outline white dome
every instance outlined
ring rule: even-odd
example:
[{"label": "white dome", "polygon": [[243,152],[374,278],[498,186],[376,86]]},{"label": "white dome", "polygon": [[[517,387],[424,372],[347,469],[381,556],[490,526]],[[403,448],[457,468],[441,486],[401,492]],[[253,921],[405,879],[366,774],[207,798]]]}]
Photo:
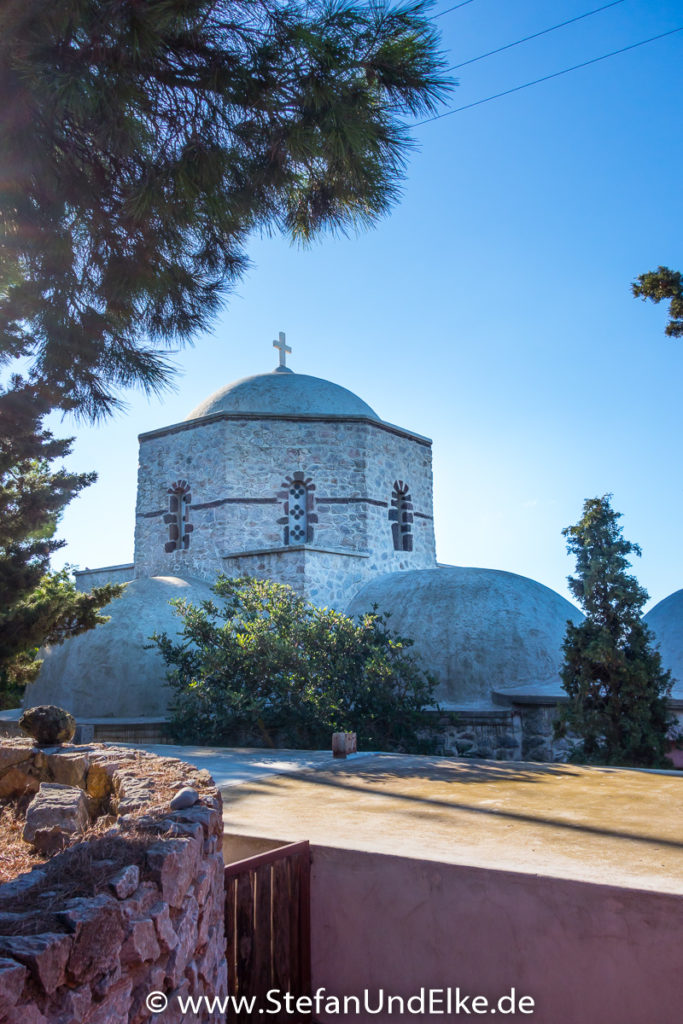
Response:
[{"label": "white dome", "polygon": [[580,621],[584,616],[565,598],[534,580],[507,572],[477,568],[443,567],[433,569],[392,573],[368,584],[353,598],[346,612],[356,617],[377,604],[379,612],[390,612],[389,628],[415,641],[413,650],[424,666],[439,679],[437,699],[445,708],[492,705],[492,692],[513,689],[520,696],[558,696],[562,694],[559,674],[561,651],[567,620]]},{"label": "white dome", "polygon": [[650,627],[658,644],[664,669],[670,669],[675,680],[671,697],[676,700],[683,700],[683,590],[678,590],[655,605],[644,617],[644,622]]},{"label": "white dome", "polygon": [[329,381],[280,368],[268,373],[254,375],[232,383],[216,392],[195,408],[186,419],[191,420],[219,413],[283,416],[306,416],[363,417],[380,420],[373,409],[351,391]]},{"label": "white dome", "polygon": [[210,598],[212,594],[209,584],[196,580],[187,581],[176,577],[152,577],[136,579],[127,584],[121,597],[111,602],[102,613],[110,616],[110,621],[43,651],[44,662],[37,680],[26,689],[24,707],[51,703],[63,707],[79,718],[129,718],[164,715],[169,697],[165,664],[157,649],[144,649],[154,631],[176,634],[182,622],[168,601],[182,597],[196,603]]}]

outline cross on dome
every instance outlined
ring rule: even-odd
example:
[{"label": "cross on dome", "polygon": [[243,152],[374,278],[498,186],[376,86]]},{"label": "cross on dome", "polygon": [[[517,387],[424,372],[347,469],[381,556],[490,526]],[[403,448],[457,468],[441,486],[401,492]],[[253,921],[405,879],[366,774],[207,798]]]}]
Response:
[{"label": "cross on dome", "polygon": [[286,343],[286,337],[284,332],[279,332],[279,341],[273,341],[273,345],[279,352],[279,369],[289,369],[286,365],[286,354],[291,354],[292,350]]}]

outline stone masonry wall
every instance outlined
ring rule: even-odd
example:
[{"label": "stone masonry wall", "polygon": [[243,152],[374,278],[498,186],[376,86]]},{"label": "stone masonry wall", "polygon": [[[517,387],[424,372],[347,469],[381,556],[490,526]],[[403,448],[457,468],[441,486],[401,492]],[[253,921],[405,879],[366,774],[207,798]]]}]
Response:
[{"label": "stone masonry wall", "polygon": [[[13,740],[0,744],[0,791],[5,797],[20,790],[32,792],[48,779],[83,788],[91,807],[112,811],[117,821],[101,839],[66,850],[34,870],[0,886],[0,933],[0,968],[0,1018],[4,1024],[142,1024],[146,1021],[178,1024],[185,1018],[176,999],[183,996],[225,997],[227,986],[224,926],[224,883],[221,799],[209,775],[176,761],[119,748],[65,746],[46,751],[33,747],[31,741]],[[111,840],[125,845],[126,841],[143,842],[142,862],[121,867],[120,862],[93,859],[89,868],[105,880],[96,895],[60,898],[54,888],[64,884],[70,857]],[[157,798],[148,778],[159,766],[196,790],[196,803],[177,810]],[[205,1014],[201,1020],[214,1024],[223,1019],[217,1014]],[[155,1002],[146,1003],[150,993],[157,993]],[[69,881],[72,893],[80,880]]]},{"label": "stone masonry wall", "polygon": [[[335,578],[326,592],[323,573],[313,586],[321,603],[344,602],[352,580],[360,585],[379,573],[435,566],[431,448],[429,442],[367,420],[246,418],[224,415],[141,436],[135,546],[135,575],[172,575],[213,580],[219,571],[234,572],[236,563],[225,555],[281,548],[285,543],[285,480],[300,472],[311,485],[311,547],[369,554],[362,564],[334,568]],[[192,528],[186,548],[167,551],[170,486],[182,480],[190,492],[188,520]],[[410,490],[412,550],[394,551],[390,516],[393,486],[400,479]],[[292,562],[278,559],[273,564],[287,574]]]},{"label": "stone masonry wall", "polygon": [[78,570],[74,572],[76,589],[82,592],[89,592],[93,587],[129,582],[135,577],[133,562],[129,564],[92,569]]}]

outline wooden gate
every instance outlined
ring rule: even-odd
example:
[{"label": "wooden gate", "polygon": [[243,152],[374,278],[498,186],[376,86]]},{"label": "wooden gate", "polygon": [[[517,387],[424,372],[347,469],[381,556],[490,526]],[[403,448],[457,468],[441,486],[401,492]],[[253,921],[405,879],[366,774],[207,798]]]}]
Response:
[{"label": "wooden gate", "polygon": [[308,840],[278,848],[225,866],[226,907],[226,931],[229,995],[236,997],[255,997],[255,1013],[231,1011],[227,1017],[228,1024],[253,1020],[260,1009],[269,1010],[266,1019],[273,1022],[301,1020],[308,1015],[272,1012],[275,1006],[266,999],[269,990],[277,990],[280,1001],[287,992],[292,998],[311,995],[310,958],[310,850]]}]

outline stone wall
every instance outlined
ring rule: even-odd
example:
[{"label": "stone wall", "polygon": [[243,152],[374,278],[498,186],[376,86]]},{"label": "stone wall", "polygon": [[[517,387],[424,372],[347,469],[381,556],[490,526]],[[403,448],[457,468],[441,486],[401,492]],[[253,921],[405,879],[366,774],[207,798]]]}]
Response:
[{"label": "stone wall", "polygon": [[[151,1020],[175,1024],[183,1019],[176,997],[191,996],[225,997],[227,985],[225,953],[221,799],[209,775],[180,762],[122,748],[106,748],[96,745],[40,750],[24,739],[0,744],[0,791],[5,797],[59,782],[82,789],[91,810],[112,814],[112,827],[70,848],[0,888],[0,950],[0,1016],[4,1024],[106,1024],[121,1021],[136,1024]],[[169,785],[176,790],[175,810],[159,792]],[[170,1004],[165,1013],[154,1016],[164,999]],[[221,1015],[206,1015],[201,1019],[217,1024]],[[145,1002],[152,992],[157,993],[157,1003]]]},{"label": "stone wall", "polygon": [[133,563],[74,571],[75,585],[77,590],[87,592],[95,587],[128,582],[132,580],[135,576]]},{"label": "stone wall", "polygon": [[[135,545],[135,575],[173,575],[213,580],[218,572],[245,571],[232,559],[241,552],[272,550],[277,555],[286,542],[288,490],[287,480],[300,473],[309,491],[307,544],[331,552],[340,550],[369,556],[352,568],[336,566],[329,587],[322,571],[314,584],[320,603],[342,605],[349,588],[377,575],[403,569],[435,566],[431,445],[426,439],[365,419],[243,417],[221,414],[141,435]],[[399,479],[409,487],[412,550],[395,550],[392,534],[392,490]],[[187,546],[168,550],[170,531],[174,531],[168,490],[182,482],[189,496],[187,509]],[[277,557],[275,566],[287,574],[292,563]]]},{"label": "stone wall", "polygon": [[475,758],[487,758],[499,760],[521,760],[523,740],[522,723],[519,715],[508,709],[500,709],[500,711],[464,711],[445,713],[434,717],[434,724],[432,734],[436,743],[436,753],[448,756]]}]

